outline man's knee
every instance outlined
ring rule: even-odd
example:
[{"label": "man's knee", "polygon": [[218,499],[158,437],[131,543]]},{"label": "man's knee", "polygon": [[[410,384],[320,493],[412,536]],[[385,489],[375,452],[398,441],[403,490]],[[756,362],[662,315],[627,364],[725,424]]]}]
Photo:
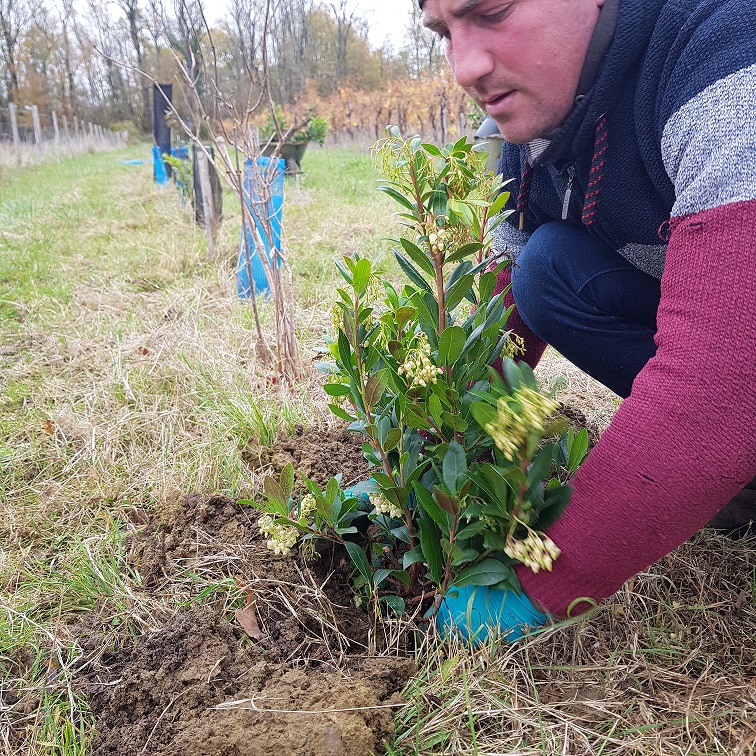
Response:
[{"label": "man's knee", "polygon": [[537,334],[542,337],[550,318],[551,301],[558,287],[557,277],[555,269],[555,256],[561,252],[550,238],[547,227],[542,227],[535,231],[514,263],[512,275],[512,293],[517,309],[525,323]]}]

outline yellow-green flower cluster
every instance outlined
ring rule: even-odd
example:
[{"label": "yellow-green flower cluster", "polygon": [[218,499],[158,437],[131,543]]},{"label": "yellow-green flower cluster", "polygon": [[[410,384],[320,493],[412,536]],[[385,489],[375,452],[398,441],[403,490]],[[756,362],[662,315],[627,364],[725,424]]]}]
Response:
[{"label": "yellow-green flower cluster", "polygon": [[300,516],[304,518],[308,517],[311,513],[315,511],[317,505],[316,500],[314,495],[308,492],[302,499],[300,503]]},{"label": "yellow-green flower cluster", "polygon": [[343,328],[343,315],[341,306],[337,303],[334,303],[331,308],[329,312],[332,324],[335,331],[337,331]]},{"label": "yellow-green flower cluster", "polygon": [[401,508],[392,503],[381,493],[370,493],[369,498],[372,505],[374,506],[376,514],[385,514],[394,519],[401,519],[403,516],[403,512]]},{"label": "yellow-green flower cluster", "polygon": [[409,352],[404,363],[400,365],[397,371],[399,375],[404,374],[409,381],[412,387],[425,387],[429,384],[435,384],[439,375],[443,372],[441,368],[434,365],[430,359],[430,347],[425,334],[421,333],[418,337],[418,347]]},{"label": "yellow-green flower cluster", "polygon": [[520,336],[514,333],[510,333],[509,337],[505,343],[502,352],[502,356],[506,356],[515,359],[524,354],[525,350],[524,343],[524,339]]},{"label": "yellow-green flower cluster", "polygon": [[270,515],[266,514],[259,518],[258,525],[263,535],[268,536],[267,547],[277,555],[288,556],[296,542],[299,534],[296,528],[279,523],[275,523],[274,518]]},{"label": "yellow-green flower cluster", "polygon": [[534,531],[530,531],[524,540],[516,540],[509,538],[504,550],[507,555],[528,567],[536,574],[542,569],[551,571],[554,562],[562,552],[549,537],[543,534],[539,534]]},{"label": "yellow-green flower cluster", "polygon": [[500,397],[497,403],[497,417],[484,426],[485,431],[491,435],[497,447],[508,457],[513,457],[524,443],[531,432],[544,433],[544,420],[558,409],[559,405],[556,401],[528,387],[520,387],[509,397]]}]

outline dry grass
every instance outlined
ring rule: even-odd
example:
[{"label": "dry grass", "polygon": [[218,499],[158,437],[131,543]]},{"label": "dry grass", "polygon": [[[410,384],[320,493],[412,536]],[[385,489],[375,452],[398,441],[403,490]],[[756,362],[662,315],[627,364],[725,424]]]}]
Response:
[{"label": "dry grass", "polygon": [[647,572],[640,575],[590,617],[561,625],[515,645],[488,648],[473,654],[462,648],[446,649],[410,688],[411,706],[399,716],[400,730],[392,754],[660,754],[731,754],[741,756],[756,753],[756,611],[754,607],[756,548],[705,532]]}]

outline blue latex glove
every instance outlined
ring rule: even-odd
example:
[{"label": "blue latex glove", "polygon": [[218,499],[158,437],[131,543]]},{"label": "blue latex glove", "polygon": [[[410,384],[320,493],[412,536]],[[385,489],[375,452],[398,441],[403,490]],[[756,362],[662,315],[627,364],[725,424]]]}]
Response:
[{"label": "blue latex glove", "polygon": [[509,590],[493,589],[486,586],[468,586],[460,588],[451,587],[443,599],[436,617],[436,625],[444,639],[456,634],[474,645],[484,644],[492,630],[498,629],[505,641],[514,641],[526,635],[528,631],[545,624],[548,618],[545,614],[538,612],[524,593],[519,594]]}]

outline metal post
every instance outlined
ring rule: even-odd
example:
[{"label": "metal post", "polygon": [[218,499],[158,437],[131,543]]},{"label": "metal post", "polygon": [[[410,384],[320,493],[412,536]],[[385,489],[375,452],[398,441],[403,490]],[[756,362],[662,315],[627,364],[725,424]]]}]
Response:
[{"label": "metal post", "polygon": [[52,110],[52,118],[55,142],[60,142],[60,135],[57,116],[56,112]]},{"label": "metal post", "polygon": [[62,116],[63,122],[63,129],[65,137],[67,141],[70,141],[70,136],[67,117],[65,114]]},{"label": "metal post", "polygon": [[79,120],[77,116],[74,116],[73,119],[74,121],[74,125],[75,137],[78,141],[79,138],[80,132]]}]

